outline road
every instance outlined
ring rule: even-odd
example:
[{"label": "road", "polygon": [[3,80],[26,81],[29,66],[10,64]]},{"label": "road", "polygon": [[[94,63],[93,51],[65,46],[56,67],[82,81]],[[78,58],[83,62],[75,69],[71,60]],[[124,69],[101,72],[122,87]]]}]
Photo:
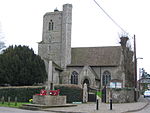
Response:
[{"label": "road", "polygon": [[[143,102],[131,103],[127,104],[129,103],[121,104],[115,104],[113,105],[114,109],[114,110],[111,111],[107,108],[109,108],[109,105],[107,104],[101,103],[100,105],[100,109],[99,111],[95,111],[95,103],[83,104],[80,105],[76,107],[65,107],[57,108],[57,109],[55,108],[45,109],[48,110],[50,111],[36,111],[26,110],[14,108],[4,107],[0,107],[0,113],[71,113],[70,111],[72,111],[72,113],[81,113],[81,112],[88,113],[94,113],[92,112],[99,113],[120,113],[124,111],[124,112],[125,113],[125,111],[127,111],[127,109],[135,108],[135,110],[142,106],[147,104],[146,99],[145,101],[145,98]],[[150,98],[146,98],[149,99],[149,103],[143,110],[134,112],[127,112],[129,113],[150,113]]]},{"label": "road", "polygon": [[25,110],[14,108],[4,107],[0,107],[0,113],[55,113],[53,112],[49,112],[41,111],[37,111]]},{"label": "road", "polygon": [[149,105],[147,106],[142,110],[137,112],[136,110],[136,113],[150,113],[150,98],[148,98],[149,102]]}]

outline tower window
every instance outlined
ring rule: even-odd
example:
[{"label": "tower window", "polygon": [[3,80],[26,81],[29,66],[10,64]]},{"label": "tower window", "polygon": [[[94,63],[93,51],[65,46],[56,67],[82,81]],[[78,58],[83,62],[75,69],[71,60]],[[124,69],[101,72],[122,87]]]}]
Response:
[{"label": "tower window", "polygon": [[49,25],[49,31],[53,30],[54,24],[52,20],[50,20]]},{"label": "tower window", "polygon": [[103,74],[103,79],[102,77],[103,81],[103,86],[105,86],[109,83],[111,79],[111,75],[109,71],[105,71]]},{"label": "tower window", "polygon": [[49,53],[51,50],[51,46],[49,46]]},{"label": "tower window", "polygon": [[78,73],[75,71],[73,71],[71,75],[71,84],[78,84]]}]

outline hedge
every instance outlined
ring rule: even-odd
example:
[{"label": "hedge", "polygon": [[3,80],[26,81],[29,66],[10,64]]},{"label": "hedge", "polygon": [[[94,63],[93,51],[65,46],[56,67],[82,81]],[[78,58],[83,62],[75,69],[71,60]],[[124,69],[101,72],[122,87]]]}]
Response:
[{"label": "hedge", "polygon": [[[0,100],[4,95],[5,101],[8,101],[8,97],[12,98],[11,99],[11,101],[15,101],[15,97],[17,97],[17,101],[20,102],[28,102],[30,98],[31,100],[33,96],[33,95],[38,94],[39,94],[41,89],[45,89],[45,86],[25,86],[21,87],[0,87]],[[60,95],[65,95],[67,98],[67,103],[78,102],[82,102],[82,88],[78,87],[80,86],[70,84],[68,85],[64,84],[66,85],[55,85],[55,89],[60,89]]]},{"label": "hedge", "polygon": [[0,90],[0,98],[4,97],[6,102],[7,100],[8,102],[8,97],[12,98],[11,99],[11,101],[15,101],[15,97],[17,97],[17,101],[20,102],[28,102],[29,100],[30,99],[31,99],[33,95],[39,93],[41,89],[45,88],[41,86],[32,87],[34,86],[29,86],[27,87],[1,87]]}]

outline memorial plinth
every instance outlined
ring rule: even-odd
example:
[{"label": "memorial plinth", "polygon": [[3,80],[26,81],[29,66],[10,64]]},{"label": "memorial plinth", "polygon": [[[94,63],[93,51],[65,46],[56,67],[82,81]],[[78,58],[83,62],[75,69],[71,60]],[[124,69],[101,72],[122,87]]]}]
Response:
[{"label": "memorial plinth", "polygon": [[43,93],[40,93],[40,96],[39,94],[37,95],[33,95],[33,104],[37,104],[50,106],[59,105],[65,105],[66,103],[66,96],[59,96],[59,93],[57,96],[57,93],[61,90],[57,90],[56,93],[55,91],[56,95],[50,95],[50,93],[53,93],[48,91],[53,90],[53,63],[50,59],[49,61],[48,76],[48,82],[46,90],[46,95],[45,92],[43,96]]},{"label": "memorial plinth", "polygon": [[33,104],[47,105],[49,106],[58,105],[65,105],[66,103],[66,96],[58,96],[44,95],[45,96],[41,95],[33,95]]}]

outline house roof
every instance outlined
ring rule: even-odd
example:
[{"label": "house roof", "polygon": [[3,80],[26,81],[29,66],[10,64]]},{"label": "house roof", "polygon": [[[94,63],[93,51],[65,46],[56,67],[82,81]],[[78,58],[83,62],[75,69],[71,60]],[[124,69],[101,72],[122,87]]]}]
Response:
[{"label": "house roof", "polygon": [[86,65],[93,66],[118,66],[120,64],[121,56],[121,46],[108,46],[104,47],[89,47],[73,48],[71,50],[71,64],[67,66],[82,66]]}]

